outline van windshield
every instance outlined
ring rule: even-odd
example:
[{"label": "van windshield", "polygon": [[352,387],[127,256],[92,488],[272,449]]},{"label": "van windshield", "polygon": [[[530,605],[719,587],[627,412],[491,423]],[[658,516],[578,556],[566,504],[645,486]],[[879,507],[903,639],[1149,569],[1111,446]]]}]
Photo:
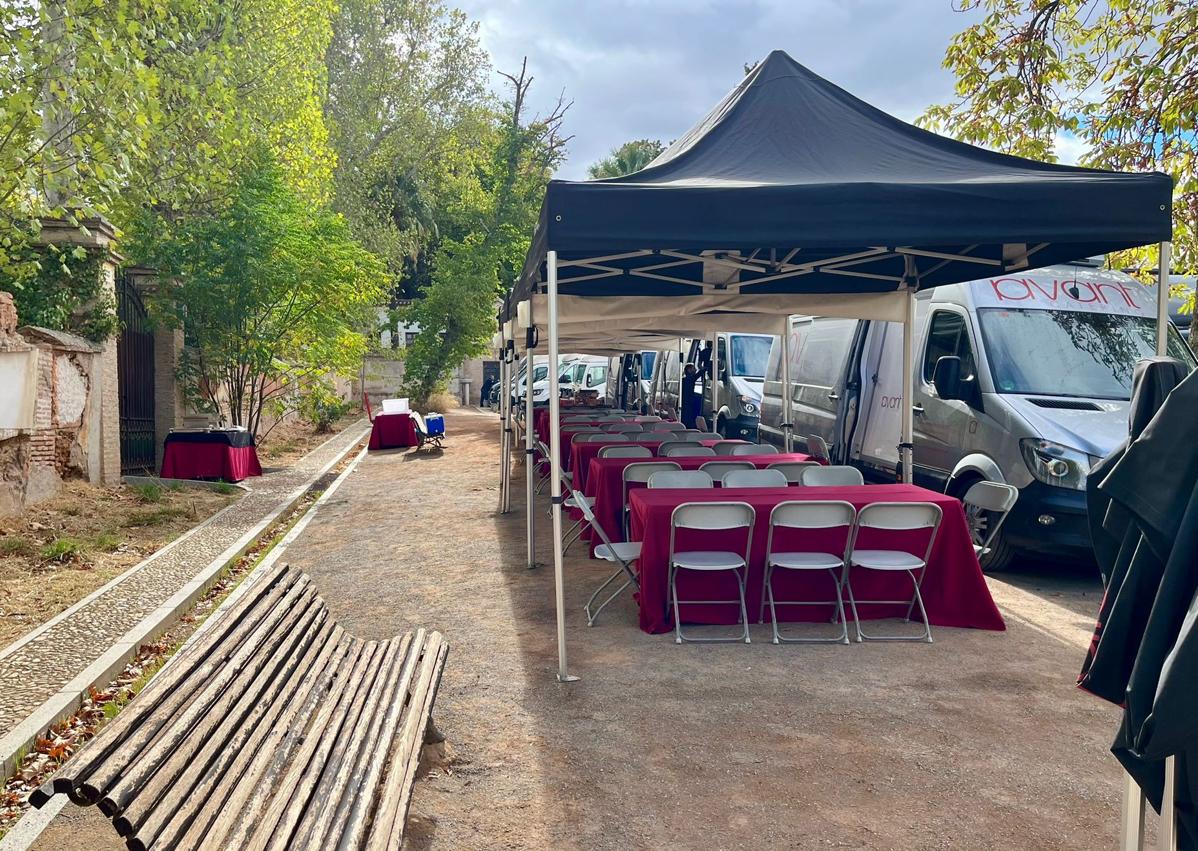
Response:
[{"label": "van windshield", "polygon": [[732,364],[732,375],[740,377],[751,377],[764,378],[772,344],[772,338],[763,336],[732,335],[731,340]]},{"label": "van windshield", "polygon": [[[1083,397],[1122,400],[1130,399],[1133,370],[1136,360],[1155,355],[1156,321],[1147,317],[1087,312],[990,308],[978,310],[981,329],[996,390],[1001,393]],[[1175,330],[1169,329],[1168,354],[1192,367],[1195,359]]]}]

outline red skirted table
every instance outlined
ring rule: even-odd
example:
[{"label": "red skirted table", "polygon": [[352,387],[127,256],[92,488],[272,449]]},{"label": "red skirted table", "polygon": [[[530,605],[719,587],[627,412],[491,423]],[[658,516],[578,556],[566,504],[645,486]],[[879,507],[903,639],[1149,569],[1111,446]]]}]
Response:
[{"label": "red skirted table", "polygon": [[262,475],[253,437],[249,432],[237,430],[208,430],[204,431],[172,431],[165,439],[161,474],[162,478],[223,480],[229,482],[238,482],[249,477]]},{"label": "red skirted table", "polygon": [[[961,503],[952,497],[912,485],[892,484],[843,487],[795,487],[784,489],[635,490],[629,494],[631,539],[643,542],[638,568],[641,586],[638,595],[641,629],[650,633],[665,633],[674,627],[668,605],[668,566],[671,514],[680,503],[702,501],[732,501],[749,503],[757,512],[751,542],[746,598],[750,621],[758,622],[763,591],[764,561],[770,512],[777,503],[788,500],[844,500],[859,508],[874,502],[931,502],[940,506],[943,517],[921,588],[930,621],[933,625],[998,630],[1006,627],[992,599],[975,556]],[[909,576],[858,570],[851,575],[862,619],[905,617],[907,606],[860,605],[864,599],[908,599],[912,593]],[[775,573],[775,595],[778,600],[833,598],[832,579],[824,572],[779,571]],[[684,599],[736,599],[732,577],[720,574],[706,575],[684,572],[679,581],[679,596]],[[680,529],[676,543],[678,549],[714,549],[744,552],[745,531],[701,532]],[[903,550],[923,556],[928,533],[867,529],[860,532],[861,546]],[[831,552],[844,551],[844,533],[831,540],[833,533],[789,530],[775,534],[775,549],[825,548]],[[681,605],[683,622],[737,624],[737,605]],[[833,606],[780,606],[780,619],[826,622],[832,616]]]},{"label": "red skirted table", "polygon": [[413,446],[417,444],[415,424],[408,413],[396,413],[386,414],[380,413],[374,417],[368,449],[373,450]]},{"label": "red skirted table", "polygon": [[[692,457],[686,456],[667,458],[593,458],[589,464],[589,470],[583,490],[584,495],[595,498],[593,511],[597,520],[611,541],[623,541],[622,519],[623,503],[623,476],[625,468],[631,464],[640,462],[669,461],[679,464],[683,470],[698,470],[703,464],[713,461],[726,461],[749,462],[756,468],[762,469],[779,462],[804,462],[813,460],[808,455],[800,453],[783,453],[742,456]],[[644,483],[629,483],[629,491],[644,487]],[[598,544],[598,536],[592,536],[592,545]]]}]

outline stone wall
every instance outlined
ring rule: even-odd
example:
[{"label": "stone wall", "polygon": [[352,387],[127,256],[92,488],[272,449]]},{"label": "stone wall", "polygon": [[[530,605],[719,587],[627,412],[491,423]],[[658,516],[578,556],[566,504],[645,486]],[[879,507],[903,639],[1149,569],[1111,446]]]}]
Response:
[{"label": "stone wall", "polygon": [[104,442],[93,439],[102,427],[103,400],[100,373],[104,349],[74,335],[36,327],[17,328],[17,317],[10,293],[0,293],[0,352],[28,361],[29,370],[5,387],[5,399],[24,398],[31,389],[33,397],[32,417],[12,428],[0,429],[0,514],[19,513],[25,506],[57,495],[65,478],[95,478],[104,461],[95,457]]}]

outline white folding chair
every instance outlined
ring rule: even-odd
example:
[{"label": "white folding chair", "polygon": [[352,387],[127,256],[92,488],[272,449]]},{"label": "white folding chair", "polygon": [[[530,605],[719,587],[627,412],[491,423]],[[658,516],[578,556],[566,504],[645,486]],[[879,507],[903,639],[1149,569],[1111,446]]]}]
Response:
[{"label": "white folding chair", "polygon": [[611,446],[604,446],[599,449],[598,458],[653,458],[653,453],[648,447],[638,446],[631,446],[613,445]]},{"label": "white folding chair", "polygon": [[602,434],[602,430],[599,427],[591,426],[574,429],[571,438],[571,445],[588,440],[592,435]]},{"label": "white folding chair", "polygon": [[966,516],[971,533],[975,554],[979,559],[989,553],[991,545],[998,533],[999,529],[1018,499],[1019,493],[1018,489],[1008,484],[989,481],[980,481],[971,486],[962,499]]},{"label": "white folding chair", "polygon": [[[540,458],[538,464],[543,463],[547,465],[551,464],[550,450],[546,443],[538,440],[536,443],[536,451]],[[550,480],[551,474],[551,467],[541,476],[537,483],[535,490],[535,494],[540,494],[546,483]]]},{"label": "white folding chair", "polygon": [[802,484],[802,475],[804,470],[811,467],[820,466],[815,462],[803,462],[782,461],[770,463],[766,468],[780,471],[784,474],[790,484]]},{"label": "white folding chair", "polygon": [[[673,431],[663,431],[661,432],[650,432],[642,435],[641,440],[648,440],[657,441],[662,444],[685,441],[685,437],[679,432]],[[692,441],[686,441],[689,443],[695,443]]]},{"label": "white folding chair", "polygon": [[639,415],[633,418],[633,422],[637,423],[646,424],[659,423],[663,421],[662,417],[654,415]]},{"label": "white folding chair", "polygon": [[679,489],[696,488],[709,489],[714,487],[714,481],[707,473],[697,470],[689,471],[680,469],[675,471],[659,471],[650,475],[646,485],[651,489]]},{"label": "white folding chair", "polygon": [[664,457],[675,457],[679,456],[694,457],[715,457],[715,453],[713,449],[699,445],[680,441],[677,441],[663,444],[660,448],[660,454]]},{"label": "white folding chair", "polygon": [[599,433],[584,435],[585,442],[594,443],[623,443],[631,441],[633,437],[627,434],[619,433],[607,433],[601,432]]},{"label": "white folding chair", "polygon": [[655,432],[680,431],[687,431],[686,426],[679,422],[673,422],[659,421],[650,424],[650,429]]},{"label": "white folding chair", "polygon": [[691,441],[686,441],[675,435],[673,439],[663,442],[658,448],[658,455],[665,457],[678,449],[687,448],[703,448],[699,443]]},{"label": "white folding chair", "polygon": [[828,464],[831,462],[829,448],[826,442],[823,438],[817,435],[810,435],[807,439],[807,445],[808,453],[811,457],[824,464]]},{"label": "white folding chair", "polygon": [[786,477],[781,471],[765,469],[752,469],[750,470],[735,470],[725,473],[721,481],[721,487],[726,488],[788,488],[788,482]]},{"label": "white folding chair", "polygon": [[779,454],[778,449],[772,445],[768,444],[760,444],[744,443],[733,448],[730,454],[734,456],[765,455]]},{"label": "white folding chair", "polygon": [[730,471],[741,470],[750,470],[755,469],[754,465],[750,462],[744,461],[731,461],[717,460],[702,464],[699,469],[711,476],[713,480],[722,482],[723,476]]},{"label": "white folding chair", "polygon": [[[585,497],[579,492],[573,489],[573,475],[562,469],[561,476],[563,491],[566,496],[562,503],[563,509],[574,509],[582,511],[584,504],[589,508],[593,507],[595,501],[594,497]],[[571,545],[580,538],[586,521],[585,516],[580,516],[572,526],[563,533],[562,546],[563,557],[568,551]],[[546,513],[552,517],[552,506]]]},{"label": "white folding chair", "polygon": [[816,464],[804,469],[801,473],[800,483],[804,486],[814,487],[823,486],[855,486],[864,484],[864,480],[860,471],[853,467],[836,465],[828,466]]},{"label": "white folding chair", "polygon": [[[745,590],[755,514],[753,507],[745,503],[735,502],[698,502],[681,504],[672,511],[669,552],[669,599],[673,609],[676,643],[681,644],[685,641],[699,643],[751,642],[747,615]],[[739,603],[740,611],[739,621],[744,628],[740,637],[693,638],[684,635],[681,628],[680,607],[682,603],[690,605],[709,605]],[[677,578],[680,571],[704,573],[730,572],[737,580],[738,600],[679,600],[677,593]],[[679,529],[686,530],[718,531],[747,530],[744,552],[697,550],[679,551],[676,547],[676,534]]]},{"label": "white folding chair", "polygon": [[612,433],[634,433],[638,434],[643,432],[643,426],[637,423],[616,422],[606,427],[606,430]]},{"label": "white folding chair", "polygon": [[715,451],[717,455],[726,456],[732,455],[735,449],[740,446],[749,445],[742,441],[734,440],[726,440],[717,443],[712,447]]},{"label": "white folding chair", "polygon": [[[593,507],[576,490],[573,498],[578,500],[584,518],[601,541],[594,549],[594,557],[619,564],[619,568],[598,587],[584,606],[588,626],[593,626],[599,612],[614,600],[630,585],[639,588],[639,580],[631,566],[640,556],[641,542],[612,542],[593,513]],[[597,606],[594,605],[596,600],[606,588],[621,577],[626,577],[626,581]]]},{"label": "white folding chair", "polygon": [[686,439],[699,441],[706,440],[719,439],[719,435],[713,435],[712,433],[693,429],[687,429],[679,433],[683,434]]},{"label": "white folding chair", "polygon": [[[781,502],[772,509],[768,534],[762,612],[768,602],[770,610],[774,643],[849,643],[847,619],[845,615],[842,589],[856,512],[852,503],[840,501],[804,501]],[[778,624],[777,605],[809,606],[830,605],[836,606],[833,621],[841,624],[840,635],[829,638],[787,638],[781,635]],[[817,601],[802,600],[778,601],[774,593],[772,579],[776,570],[791,571],[827,571],[833,582],[836,599]],[[824,550],[775,550],[774,540],[776,528],[828,533],[837,529],[844,529],[844,545],[837,553]]]},{"label": "white folding chair", "polygon": [[649,462],[635,462],[625,467],[622,474],[622,524],[623,536],[626,541],[629,537],[629,504],[628,493],[630,483],[647,484],[651,476],[656,473],[666,471],[678,471],[682,468],[677,462],[667,461],[651,461]]},{"label": "white folding chair", "polygon": [[[932,642],[930,625],[920,589],[942,516],[941,508],[933,503],[911,502],[880,502],[867,505],[858,512],[853,532],[848,562],[849,566],[843,577],[856,627],[857,640],[921,641]],[[871,635],[864,632],[858,613],[858,605],[893,605],[908,603],[905,620],[909,623],[914,607],[918,605],[924,630],[921,635]],[[910,600],[857,600],[852,587],[853,572],[867,570],[892,573],[903,572],[910,577],[913,587],[913,595]],[[926,550],[922,557],[900,550],[859,548],[861,532],[866,529],[906,532],[930,529]]]}]

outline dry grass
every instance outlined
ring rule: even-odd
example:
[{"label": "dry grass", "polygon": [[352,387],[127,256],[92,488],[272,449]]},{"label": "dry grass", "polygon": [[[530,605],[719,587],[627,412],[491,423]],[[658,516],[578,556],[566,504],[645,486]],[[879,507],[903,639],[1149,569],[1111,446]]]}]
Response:
[{"label": "dry grass", "polygon": [[323,433],[317,433],[313,426],[293,416],[275,425],[267,435],[258,440],[258,454],[263,465],[283,466],[295,461],[363,417],[362,410],[355,409],[334,423],[331,430]]},{"label": "dry grass", "polygon": [[241,491],[225,494],[195,489],[170,490],[153,486],[99,487],[71,481],[58,498],[32,507],[19,516],[0,518],[0,647],[8,643],[62,611],[237,498]]},{"label": "dry grass", "polygon": [[445,392],[431,394],[425,407],[426,410],[444,413],[454,410],[460,407],[459,400],[454,396]]}]

